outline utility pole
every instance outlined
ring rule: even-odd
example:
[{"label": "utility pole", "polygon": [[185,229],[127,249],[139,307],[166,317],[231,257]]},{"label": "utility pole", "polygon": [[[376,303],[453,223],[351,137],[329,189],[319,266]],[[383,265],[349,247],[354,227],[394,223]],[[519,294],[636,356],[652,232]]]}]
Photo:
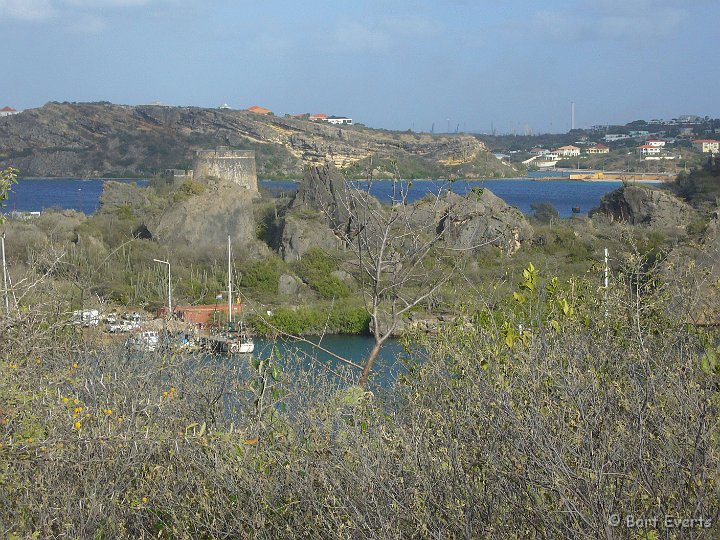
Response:
[{"label": "utility pole", "polygon": [[609,277],[608,256],[609,252],[607,246],[604,250],[604,289],[605,311],[605,317],[608,318],[608,308],[607,304],[609,283]]},{"label": "utility pole", "polygon": [[172,317],[172,302],[171,279],[171,274],[170,263],[171,262],[157,259],[153,259],[153,261],[163,264],[167,265],[168,271],[168,317]]},{"label": "utility pole", "polygon": [[231,238],[228,234],[228,309],[228,329],[230,330],[232,323],[232,285],[231,262]]},{"label": "utility pole", "polygon": [[9,298],[8,277],[6,261],[5,250],[5,234],[4,231],[1,237],[0,236],[0,241],[2,256],[3,275],[4,291],[4,300],[6,316],[9,316],[10,312],[9,303]]}]

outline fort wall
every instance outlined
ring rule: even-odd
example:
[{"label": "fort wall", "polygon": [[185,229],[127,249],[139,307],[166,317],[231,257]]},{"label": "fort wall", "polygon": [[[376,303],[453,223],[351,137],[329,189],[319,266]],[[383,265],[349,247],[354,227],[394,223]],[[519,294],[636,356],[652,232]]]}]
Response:
[{"label": "fort wall", "polygon": [[195,180],[200,180],[204,178],[213,177],[231,181],[253,192],[258,192],[255,157],[255,151],[232,150],[226,147],[219,147],[213,150],[197,150],[193,166],[193,175]]}]

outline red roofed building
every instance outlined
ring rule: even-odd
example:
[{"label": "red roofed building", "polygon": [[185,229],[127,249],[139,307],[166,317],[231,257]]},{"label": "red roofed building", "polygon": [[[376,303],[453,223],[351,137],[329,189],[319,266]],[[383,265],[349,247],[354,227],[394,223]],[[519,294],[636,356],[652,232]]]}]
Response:
[{"label": "red roofed building", "polygon": [[[223,320],[227,319],[229,308],[228,304],[215,304],[188,306],[178,306],[173,309],[174,314],[179,320],[190,323],[206,325]],[[243,312],[240,302],[232,305],[233,316],[236,317]],[[164,317],[168,311],[166,307],[157,308],[156,317]]]},{"label": "red roofed building", "polygon": [[321,113],[317,113],[317,114],[310,115],[307,120],[314,121],[327,121],[328,116],[325,114]]},{"label": "red roofed building", "polygon": [[247,110],[254,113],[259,114],[266,115],[271,113],[272,112],[268,109],[258,106],[252,106],[247,109]]},{"label": "red roofed building", "polygon": [[14,114],[18,114],[18,111],[11,107],[7,106],[1,109],[0,110],[0,117],[9,116]]}]

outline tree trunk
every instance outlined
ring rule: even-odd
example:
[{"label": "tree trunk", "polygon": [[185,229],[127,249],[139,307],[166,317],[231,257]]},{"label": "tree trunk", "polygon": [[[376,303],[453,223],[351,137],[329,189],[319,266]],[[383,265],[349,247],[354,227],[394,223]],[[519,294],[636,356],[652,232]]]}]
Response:
[{"label": "tree trunk", "polygon": [[358,384],[364,388],[367,384],[372,366],[382,346],[383,342],[376,342],[368,357]]}]

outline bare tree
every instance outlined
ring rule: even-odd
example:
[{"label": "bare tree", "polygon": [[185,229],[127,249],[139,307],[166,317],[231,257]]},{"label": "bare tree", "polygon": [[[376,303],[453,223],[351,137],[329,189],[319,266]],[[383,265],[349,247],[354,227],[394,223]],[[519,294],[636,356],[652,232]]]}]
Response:
[{"label": "bare tree", "polygon": [[366,306],[371,319],[371,329],[375,343],[365,362],[360,380],[361,387],[366,384],[373,365],[383,345],[396,332],[403,318],[414,308],[435,294],[453,275],[459,258],[450,256],[441,241],[447,229],[438,226],[435,216],[443,211],[440,196],[429,198],[418,204],[407,204],[411,183],[393,180],[390,207],[376,204],[369,194],[373,184],[371,179],[360,189],[349,186],[346,192],[351,219],[350,226],[344,230],[344,239],[355,255],[359,277]]}]

